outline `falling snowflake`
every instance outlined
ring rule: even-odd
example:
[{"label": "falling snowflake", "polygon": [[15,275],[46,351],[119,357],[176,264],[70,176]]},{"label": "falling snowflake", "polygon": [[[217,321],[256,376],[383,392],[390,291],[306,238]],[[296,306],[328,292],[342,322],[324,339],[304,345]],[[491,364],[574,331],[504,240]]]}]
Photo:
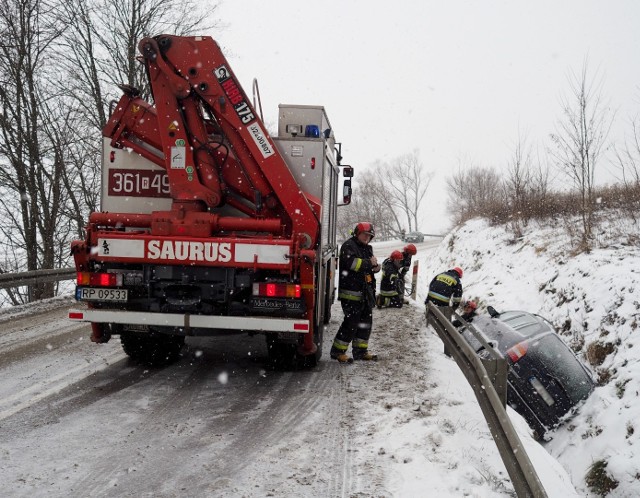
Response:
[{"label": "falling snowflake", "polygon": [[222,384],[224,385],[228,383],[228,372],[223,372],[218,375],[218,381]]}]

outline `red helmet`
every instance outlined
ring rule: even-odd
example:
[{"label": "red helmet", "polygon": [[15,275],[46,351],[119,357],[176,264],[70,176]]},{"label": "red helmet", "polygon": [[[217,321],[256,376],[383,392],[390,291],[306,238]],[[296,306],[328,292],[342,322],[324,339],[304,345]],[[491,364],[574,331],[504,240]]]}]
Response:
[{"label": "red helmet", "polygon": [[462,278],[463,274],[463,272],[462,268],[458,267],[454,267],[453,270],[454,271],[457,273],[460,278]]},{"label": "red helmet", "polygon": [[472,310],[476,310],[477,308],[477,304],[475,301],[469,300],[464,304],[463,308],[467,308],[468,307],[472,309]]},{"label": "red helmet", "polygon": [[353,232],[355,236],[357,236],[361,233],[365,233],[370,235],[372,238],[375,237],[375,230],[372,223],[368,222],[360,222],[355,227]]},{"label": "red helmet", "polygon": [[392,260],[402,260],[403,258],[403,256],[401,252],[397,250],[395,250],[391,253],[390,258]]},{"label": "red helmet", "polygon": [[417,249],[415,245],[411,243],[405,246],[403,250],[406,253],[412,255],[416,255],[417,251]]}]

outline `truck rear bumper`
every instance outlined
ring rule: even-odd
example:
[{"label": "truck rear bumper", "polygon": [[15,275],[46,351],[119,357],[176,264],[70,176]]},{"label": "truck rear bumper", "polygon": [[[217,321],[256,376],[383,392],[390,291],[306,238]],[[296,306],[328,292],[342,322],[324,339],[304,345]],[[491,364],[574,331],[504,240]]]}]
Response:
[{"label": "truck rear bumper", "polygon": [[239,330],[273,332],[289,332],[305,334],[310,331],[310,324],[308,320],[265,317],[245,317],[200,315],[169,313],[159,313],[113,310],[83,309],[70,309],[68,315],[69,319],[76,321],[96,323],[110,323],[132,325],[140,325],[162,327],[175,327],[182,328],[186,331],[193,328]]}]

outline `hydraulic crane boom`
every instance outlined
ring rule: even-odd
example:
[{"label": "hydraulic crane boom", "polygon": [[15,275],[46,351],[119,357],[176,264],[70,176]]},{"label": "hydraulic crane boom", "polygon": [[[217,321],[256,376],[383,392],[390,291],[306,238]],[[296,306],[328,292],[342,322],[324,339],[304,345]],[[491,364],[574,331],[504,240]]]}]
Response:
[{"label": "hydraulic crane boom", "polygon": [[216,42],[209,37],[181,37],[165,35],[140,41],[139,48],[148,71],[155,104],[155,109],[130,90],[123,95],[103,132],[110,139],[113,146],[128,147],[166,169],[175,210],[201,211],[227,204],[255,218],[277,217],[283,221],[286,235],[295,239],[299,236],[304,248],[314,247],[317,241],[319,206],[317,200],[299,194],[299,187],[231,70]]}]

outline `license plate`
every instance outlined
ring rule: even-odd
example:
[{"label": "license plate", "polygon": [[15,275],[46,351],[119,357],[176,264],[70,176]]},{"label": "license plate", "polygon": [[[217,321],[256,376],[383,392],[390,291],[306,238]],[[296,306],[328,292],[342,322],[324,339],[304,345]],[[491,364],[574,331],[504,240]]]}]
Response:
[{"label": "license plate", "polygon": [[91,288],[79,288],[77,291],[77,299],[87,301],[98,301],[121,302],[126,302],[128,298],[128,290],[124,289]]}]

